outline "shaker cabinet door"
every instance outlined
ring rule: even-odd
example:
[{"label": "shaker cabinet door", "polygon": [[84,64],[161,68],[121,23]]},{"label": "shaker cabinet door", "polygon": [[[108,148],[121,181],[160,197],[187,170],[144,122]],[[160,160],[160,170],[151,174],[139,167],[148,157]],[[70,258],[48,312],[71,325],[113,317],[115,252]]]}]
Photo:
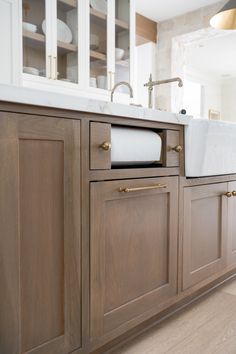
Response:
[{"label": "shaker cabinet door", "polygon": [[116,329],[148,311],[151,317],[160,311],[160,306],[176,294],[177,288],[176,282],[177,278],[177,227],[178,205],[178,177],[155,178],[99,182],[91,183],[91,309],[91,337],[96,338]]},{"label": "shaker cabinet door", "polygon": [[184,193],[184,220],[183,243],[183,290],[184,290],[214,275],[223,270],[226,266],[226,260],[227,226],[228,199],[226,196],[228,185],[227,183],[221,183],[217,184],[207,185],[185,188]]},{"label": "shaker cabinet door", "polygon": [[0,113],[0,262],[1,266],[0,275],[0,353],[9,354],[66,354],[81,346],[81,322],[80,275],[80,163],[79,122],[53,118],[7,113]]}]

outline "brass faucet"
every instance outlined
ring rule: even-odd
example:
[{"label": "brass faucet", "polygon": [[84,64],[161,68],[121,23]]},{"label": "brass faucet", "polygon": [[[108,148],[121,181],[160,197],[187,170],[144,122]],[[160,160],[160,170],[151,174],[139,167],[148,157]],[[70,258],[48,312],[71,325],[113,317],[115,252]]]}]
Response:
[{"label": "brass faucet", "polygon": [[111,92],[111,102],[113,102],[114,94],[116,89],[121,86],[127,86],[129,88],[130,94],[130,98],[131,98],[135,97],[133,95],[133,89],[129,83],[125,81],[120,81],[122,82],[117,83],[113,88]]},{"label": "brass faucet", "polygon": [[178,86],[181,87],[183,87],[183,83],[182,79],[178,77],[171,79],[164,80],[158,81],[153,81],[152,78],[152,74],[150,74],[149,81],[143,86],[148,87],[149,98],[148,105],[149,108],[153,108],[152,95],[154,85],[155,86],[170,83],[174,82],[178,82]]}]

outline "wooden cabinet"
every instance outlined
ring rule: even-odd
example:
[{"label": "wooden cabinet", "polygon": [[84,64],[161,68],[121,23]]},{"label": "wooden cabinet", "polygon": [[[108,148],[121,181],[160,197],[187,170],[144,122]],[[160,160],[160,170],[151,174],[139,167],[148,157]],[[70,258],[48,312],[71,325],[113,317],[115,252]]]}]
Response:
[{"label": "wooden cabinet", "polygon": [[233,195],[232,197],[228,199],[229,206],[228,209],[228,243],[227,241],[228,247],[228,256],[227,258],[228,262],[228,266],[232,266],[235,265],[236,267],[236,199],[235,195],[236,189],[236,182],[230,182],[228,185],[228,191],[232,193]]},{"label": "wooden cabinet", "polygon": [[1,230],[0,241],[0,261],[1,265],[0,278],[0,338],[0,352],[6,354],[34,353],[47,354],[66,354],[81,346],[81,324],[80,233],[80,123],[70,120],[0,112],[0,217]]},{"label": "wooden cabinet", "polygon": [[91,295],[91,321],[90,325],[92,338],[100,337],[152,309],[152,315],[158,312],[158,307],[177,293],[177,240],[178,196],[178,177],[173,177],[165,178],[153,178],[99,182],[91,182],[91,237],[90,241],[91,253],[91,275],[90,279]]},{"label": "wooden cabinet", "polygon": [[[219,183],[200,186],[190,187],[184,189],[184,219],[183,242],[183,290],[188,288],[223,270],[226,266],[228,210],[228,199],[225,194],[228,190],[228,183]],[[235,240],[233,244],[235,245]]]}]

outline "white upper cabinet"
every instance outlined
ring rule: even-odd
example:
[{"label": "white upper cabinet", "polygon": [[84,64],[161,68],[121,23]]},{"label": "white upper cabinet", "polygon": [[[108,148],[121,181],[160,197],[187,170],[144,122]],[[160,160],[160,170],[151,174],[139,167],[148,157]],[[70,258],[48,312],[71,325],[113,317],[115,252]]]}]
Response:
[{"label": "white upper cabinet", "polygon": [[[129,1],[125,0],[115,0],[115,55],[115,83],[122,81],[133,83],[133,74],[131,70],[131,62],[134,58],[133,47],[131,44],[135,41],[134,31],[132,31],[132,27],[133,13],[132,13]],[[121,88],[121,90],[125,92],[126,88]]]},{"label": "white upper cabinet", "polygon": [[[23,85],[48,90],[58,91],[70,94],[76,94],[93,98],[109,99],[110,91],[116,82],[127,81],[133,86],[135,85],[134,79],[135,61],[135,13],[134,0],[26,0],[22,0],[22,17],[23,25],[22,38],[23,67],[22,69]],[[127,99],[127,88],[121,88],[120,91],[126,94],[117,94],[116,101]]]},{"label": "white upper cabinet", "polygon": [[23,28],[23,79],[26,81],[48,84],[52,82],[56,83],[59,82],[74,84],[79,84],[79,73],[78,36],[78,2],[75,0],[23,0],[22,8]]},{"label": "white upper cabinet", "polygon": [[48,60],[50,55],[49,27],[51,28],[50,18],[50,13],[47,8],[46,0],[39,1],[35,0],[23,1],[22,17],[23,25],[22,23],[23,46],[23,72],[29,75],[31,75],[51,78],[51,70],[50,66],[52,63],[51,61],[49,66]]},{"label": "white upper cabinet", "polygon": [[18,0],[0,0],[0,53],[1,51],[0,60],[0,82],[4,84],[11,84],[18,85],[20,77],[19,73],[21,66],[21,51],[19,37],[19,27],[21,24],[21,17],[19,9],[19,5]]}]

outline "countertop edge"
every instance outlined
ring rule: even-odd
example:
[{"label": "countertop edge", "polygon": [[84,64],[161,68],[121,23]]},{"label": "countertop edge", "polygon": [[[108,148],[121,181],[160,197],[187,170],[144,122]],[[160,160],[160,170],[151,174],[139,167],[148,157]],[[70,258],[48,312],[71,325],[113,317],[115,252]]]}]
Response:
[{"label": "countertop edge", "polygon": [[112,103],[104,101],[81,97],[73,95],[68,95],[60,93],[40,90],[32,89],[10,85],[6,85],[0,84],[0,101],[5,102],[24,104],[52,108],[71,110],[86,113],[91,113],[103,115],[116,116],[157,122],[181,125],[188,125],[192,118],[190,117],[164,111],[155,110],[117,103]]}]

